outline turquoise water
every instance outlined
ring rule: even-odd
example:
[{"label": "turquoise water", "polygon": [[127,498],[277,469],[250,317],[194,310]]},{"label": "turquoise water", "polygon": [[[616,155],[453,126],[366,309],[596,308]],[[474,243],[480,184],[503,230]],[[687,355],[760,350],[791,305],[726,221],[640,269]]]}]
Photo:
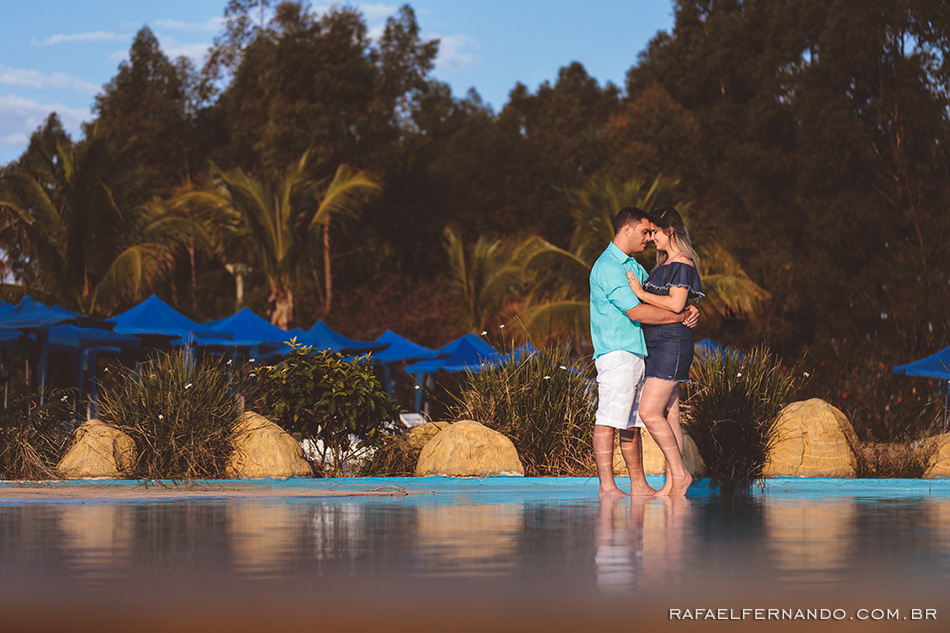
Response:
[{"label": "turquoise water", "polygon": [[[487,479],[367,479],[205,482],[199,488],[213,492],[209,497],[189,499],[187,486],[176,496],[174,484],[148,484],[171,492],[163,500],[142,502],[132,494],[144,485],[138,482],[89,482],[81,485],[114,491],[112,498],[17,500],[3,497],[9,483],[0,484],[0,589],[85,596],[130,590],[160,592],[188,588],[189,593],[293,590],[311,595],[363,596],[384,593],[405,596],[602,596],[659,597],[660,609],[671,594],[687,591],[694,596],[763,594],[768,599],[803,593],[819,599],[858,588],[871,602],[885,606],[901,589],[946,588],[950,579],[950,480],[875,480],[775,479],[743,498],[730,500],[711,494],[701,480],[686,499],[623,499],[617,502],[598,501],[596,479],[491,478]],[[324,490],[343,492],[375,490],[398,492],[395,496],[306,496]],[[247,497],[215,497],[213,491],[225,485],[245,489]]]}]

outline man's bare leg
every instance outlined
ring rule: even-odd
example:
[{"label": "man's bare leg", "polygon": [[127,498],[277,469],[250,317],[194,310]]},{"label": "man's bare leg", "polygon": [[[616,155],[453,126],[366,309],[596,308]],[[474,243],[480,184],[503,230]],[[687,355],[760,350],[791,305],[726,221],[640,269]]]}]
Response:
[{"label": "man's bare leg", "polygon": [[642,446],[639,428],[633,427],[632,428],[620,431],[620,450],[628,470],[631,486],[631,495],[653,495],[656,491],[649,486],[645,478],[642,459]]},{"label": "man's bare leg", "polygon": [[613,451],[614,431],[612,427],[594,424],[593,445],[599,483],[599,496],[604,497],[618,497],[627,495],[616,484],[613,472]]}]

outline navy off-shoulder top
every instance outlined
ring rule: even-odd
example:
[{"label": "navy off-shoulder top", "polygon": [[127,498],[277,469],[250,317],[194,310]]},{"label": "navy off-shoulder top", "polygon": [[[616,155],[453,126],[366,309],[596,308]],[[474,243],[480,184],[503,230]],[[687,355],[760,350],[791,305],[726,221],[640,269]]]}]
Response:
[{"label": "navy off-shoulder top", "polygon": [[653,270],[643,286],[646,291],[654,295],[668,296],[670,287],[686,287],[689,291],[687,300],[693,300],[704,296],[700,275],[695,267],[681,262],[672,262],[661,266]]}]

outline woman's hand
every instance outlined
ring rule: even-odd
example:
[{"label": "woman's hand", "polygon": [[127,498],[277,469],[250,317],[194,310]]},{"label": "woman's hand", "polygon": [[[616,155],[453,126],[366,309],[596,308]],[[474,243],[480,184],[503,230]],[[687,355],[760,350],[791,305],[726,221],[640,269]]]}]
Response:
[{"label": "woman's hand", "polygon": [[639,300],[643,300],[644,291],[638,279],[635,274],[631,271],[626,271],[628,282],[632,290]]}]

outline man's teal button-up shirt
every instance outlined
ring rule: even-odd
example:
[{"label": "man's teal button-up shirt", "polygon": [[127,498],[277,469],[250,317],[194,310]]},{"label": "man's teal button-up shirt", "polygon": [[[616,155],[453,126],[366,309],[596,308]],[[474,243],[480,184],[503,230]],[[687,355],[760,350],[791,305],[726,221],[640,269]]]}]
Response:
[{"label": "man's teal button-up shirt", "polygon": [[590,276],[590,311],[591,333],[595,358],[612,351],[623,350],[645,357],[647,351],[640,323],[632,322],[625,312],[641,303],[630,288],[626,275],[627,270],[633,271],[642,284],[648,277],[647,271],[633,258],[626,255],[621,249],[611,242],[594,264]]}]

